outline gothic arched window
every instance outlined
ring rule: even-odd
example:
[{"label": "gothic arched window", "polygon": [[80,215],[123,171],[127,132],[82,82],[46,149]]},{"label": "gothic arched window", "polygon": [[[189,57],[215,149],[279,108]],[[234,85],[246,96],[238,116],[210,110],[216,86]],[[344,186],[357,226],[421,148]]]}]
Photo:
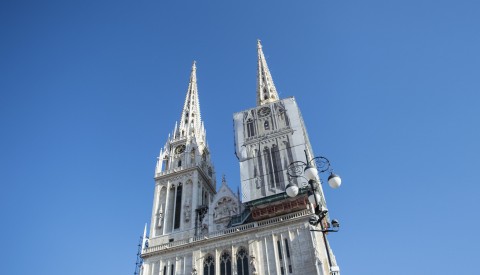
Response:
[{"label": "gothic arched window", "polygon": [[273,188],[275,187],[275,184],[273,172],[273,167],[271,159],[271,155],[270,151],[268,147],[265,147],[264,150],[264,155],[265,163],[268,181],[270,183],[270,187]]},{"label": "gothic arched window", "polygon": [[232,267],[231,258],[229,253],[225,251],[221,254],[220,263],[220,274],[223,275],[232,275]]},{"label": "gothic arched window", "polygon": [[162,166],[163,170],[161,171],[165,171],[169,169],[168,166],[169,162],[168,164],[168,157],[167,159],[166,155],[162,161]]},{"label": "gothic arched window", "polygon": [[249,275],[248,255],[245,249],[246,248],[241,247],[237,253],[236,257],[237,271],[237,275]]},{"label": "gothic arched window", "polygon": [[[262,156],[260,151],[258,150],[256,150],[256,153],[259,172],[258,175],[258,188],[263,185],[263,177],[264,173],[263,169]],[[264,189],[262,189],[262,191],[263,193]],[[264,194],[262,193],[263,194],[261,195],[266,195]]]},{"label": "gothic arched window", "polygon": [[176,192],[175,205],[174,226],[174,229],[178,229],[180,226],[181,205],[182,197],[182,184],[180,183],[177,188]]},{"label": "gothic arched window", "polygon": [[272,158],[273,166],[274,179],[277,184],[277,187],[280,182],[283,182],[283,174],[282,170],[280,153],[277,145],[275,144],[273,144],[271,150],[271,154]]},{"label": "gothic arched window", "polygon": [[247,120],[247,136],[250,137],[255,135],[254,128],[254,124],[252,119],[251,118]]},{"label": "gothic arched window", "polygon": [[211,255],[207,255],[204,261],[203,267],[204,265],[203,271],[203,275],[214,275],[215,273],[215,264],[214,259]]},{"label": "gothic arched window", "polygon": [[266,120],[264,123],[264,128],[265,130],[269,130],[270,129],[269,124],[268,120],[267,122]]},{"label": "gothic arched window", "polygon": [[194,164],[195,162],[195,148],[192,148],[190,155],[191,161],[190,159],[191,164]]}]

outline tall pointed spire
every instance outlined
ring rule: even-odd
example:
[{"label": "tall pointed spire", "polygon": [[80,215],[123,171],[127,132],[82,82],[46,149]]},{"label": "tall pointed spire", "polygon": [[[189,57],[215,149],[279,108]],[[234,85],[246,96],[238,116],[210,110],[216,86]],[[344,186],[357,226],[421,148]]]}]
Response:
[{"label": "tall pointed spire", "polygon": [[184,105],[181,116],[179,129],[178,129],[181,136],[186,136],[192,134],[198,135],[201,128],[201,120],[200,107],[198,93],[196,71],[196,63],[194,60],[192,67],[190,78]]},{"label": "tall pointed spire", "polygon": [[265,57],[263,53],[262,46],[260,40],[258,40],[257,43],[258,58],[257,85],[257,105],[259,106],[271,102],[279,100],[279,96],[278,95],[271,75],[267,65]]}]

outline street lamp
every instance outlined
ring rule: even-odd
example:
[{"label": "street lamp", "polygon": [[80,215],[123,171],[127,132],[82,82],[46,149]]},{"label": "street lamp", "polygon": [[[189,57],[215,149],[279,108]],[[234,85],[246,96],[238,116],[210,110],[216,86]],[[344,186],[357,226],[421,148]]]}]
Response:
[{"label": "street lamp", "polygon": [[[321,198],[317,191],[317,185],[320,181],[319,177],[319,173],[330,172],[328,179],[328,182],[331,188],[336,189],[341,186],[341,178],[337,174],[333,173],[333,169],[330,167],[330,163],[328,159],[324,157],[315,157],[309,161],[308,158],[307,150],[305,150],[305,155],[308,162],[296,161],[291,163],[288,167],[287,173],[290,178],[303,178],[307,180],[308,184],[304,184],[302,187],[310,186],[309,195],[309,201],[317,206],[315,208],[316,212],[320,211],[322,206],[318,203]],[[286,192],[289,197],[293,197],[297,196],[300,190],[299,186],[291,182],[286,187]]]},{"label": "street lamp", "polygon": [[[319,173],[330,172],[328,179],[329,186],[334,189],[340,187],[341,183],[341,179],[338,175],[333,173],[333,169],[331,169],[329,160],[324,157],[315,157],[308,162],[308,157],[307,150],[305,150],[305,155],[307,162],[299,161],[292,162],[288,167],[287,173],[290,178],[303,178],[307,180],[308,184],[303,184],[302,188],[309,186],[308,195],[309,202],[315,205],[315,215],[310,218],[309,223],[313,226],[320,224],[320,230],[312,229],[309,231],[315,231],[322,232],[323,238],[325,244],[330,271],[333,271],[327,240],[325,235],[329,232],[338,232],[340,225],[338,220],[334,219],[331,223],[332,229],[329,225],[325,229],[322,222],[328,212],[328,210],[323,203],[319,203],[321,198],[317,190],[318,183],[321,183],[319,176]],[[286,192],[289,197],[293,197],[297,196],[300,190],[299,186],[291,182],[286,187]]]}]

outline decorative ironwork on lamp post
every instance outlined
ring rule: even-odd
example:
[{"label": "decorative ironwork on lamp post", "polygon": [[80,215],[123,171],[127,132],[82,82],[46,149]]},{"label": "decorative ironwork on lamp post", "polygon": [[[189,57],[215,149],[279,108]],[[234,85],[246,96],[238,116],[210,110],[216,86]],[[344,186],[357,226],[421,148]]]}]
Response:
[{"label": "decorative ironwork on lamp post", "polygon": [[[308,162],[298,161],[292,162],[288,167],[287,174],[289,175],[290,181],[286,188],[286,192],[289,197],[295,197],[299,193],[300,189],[309,187],[308,194],[309,202],[315,205],[314,211],[315,215],[310,218],[309,223],[314,226],[320,225],[320,229],[312,229],[309,231],[315,231],[322,232],[324,242],[327,254],[330,272],[334,272],[332,265],[328,243],[325,235],[329,232],[338,232],[340,225],[337,219],[331,220],[332,230],[327,222],[326,229],[324,226],[323,221],[327,215],[328,210],[323,202],[321,202],[321,198],[318,192],[319,186],[322,183],[319,176],[319,173],[329,172],[328,180],[329,186],[335,189],[341,186],[341,178],[333,172],[328,159],[322,156],[315,157],[308,161],[308,157],[307,150],[305,150],[305,157]],[[292,178],[304,178],[308,183],[303,183],[301,187],[291,181]]]}]

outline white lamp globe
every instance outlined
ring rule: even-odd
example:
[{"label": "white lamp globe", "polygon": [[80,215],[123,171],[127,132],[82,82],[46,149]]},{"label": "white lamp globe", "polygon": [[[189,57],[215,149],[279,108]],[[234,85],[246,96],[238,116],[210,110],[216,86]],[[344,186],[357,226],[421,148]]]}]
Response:
[{"label": "white lamp globe", "polygon": [[318,172],[316,168],[313,166],[307,166],[304,171],[304,173],[305,177],[309,180],[316,180],[318,176]]},{"label": "white lamp globe", "polygon": [[291,183],[289,183],[286,187],[286,192],[289,197],[294,197],[298,194],[299,190],[298,186]]},{"label": "white lamp globe", "polygon": [[339,187],[340,187],[341,183],[341,178],[337,175],[333,173],[332,172],[328,178],[328,182],[331,188],[335,189]]}]

